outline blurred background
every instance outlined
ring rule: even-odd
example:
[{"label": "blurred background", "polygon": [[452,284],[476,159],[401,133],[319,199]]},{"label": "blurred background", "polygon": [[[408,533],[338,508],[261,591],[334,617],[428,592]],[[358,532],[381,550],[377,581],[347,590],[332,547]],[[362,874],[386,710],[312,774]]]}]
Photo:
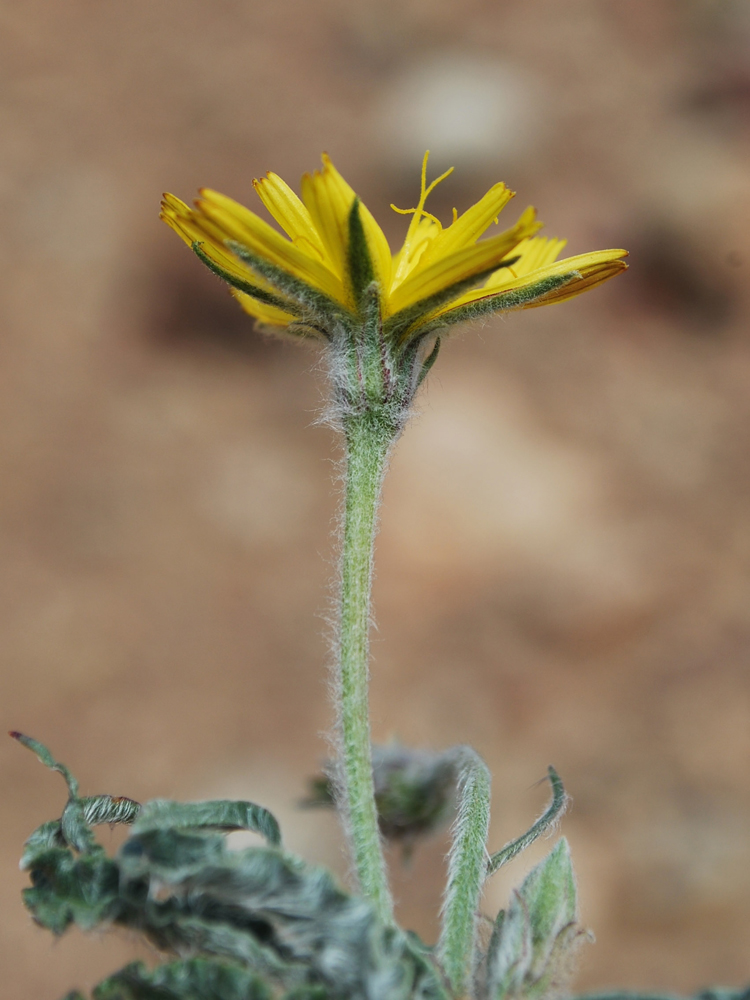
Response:
[{"label": "blurred background", "polygon": [[[432,197],[431,210],[447,221],[501,178],[519,193],[507,221],[533,202],[551,234],[569,237],[568,253],[622,245],[632,251],[629,274],[572,303],[508,316],[456,334],[445,346],[392,462],[379,540],[373,678],[373,735],[433,748],[470,741],[494,772],[492,847],[497,848],[537,816],[548,792],[536,783],[554,762],[575,800],[565,824],[580,876],[583,920],[598,937],[582,954],[578,989],[620,986],[688,990],[750,981],[750,285],[750,5],[744,0],[250,0],[6,1],[0,7],[0,168],[2,301],[0,559],[2,729],[18,728],[46,742],[80,777],[83,790],[146,798],[244,796],[274,809],[293,848],[346,874],[334,816],[295,808],[324,756],[330,712],[325,679],[337,439],[316,421],[326,389],[315,349],[265,338],[157,216],[163,188],[188,200],[204,184],[253,205],[252,178],[272,168],[294,185],[325,149],[397,242],[408,223],[387,206],[415,204],[422,151],[432,149],[431,175],[454,163],[457,171]],[[0,828],[0,961],[7,1000],[56,998],[147,952],[129,939],[70,935],[57,943],[32,925],[20,902],[19,848],[32,828],[62,811],[64,785],[11,740],[0,742],[3,821]],[[436,837],[405,868],[393,857],[402,920],[432,941],[444,872],[445,838]],[[490,884],[484,910],[493,914],[547,843]]]}]

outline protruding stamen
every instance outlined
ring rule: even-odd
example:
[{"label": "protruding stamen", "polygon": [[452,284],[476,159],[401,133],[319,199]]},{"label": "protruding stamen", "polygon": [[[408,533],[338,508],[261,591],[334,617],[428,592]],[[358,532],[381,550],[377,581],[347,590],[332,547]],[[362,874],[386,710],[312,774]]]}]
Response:
[{"label": "protruding stamen", "polygon": [[438,218],[425,210],[417,208],[401,209],[393,204],[389,205],[396,213],[404,215],[413,214],[419,212],[422,217],[428,218],[434,222],[442,232],[442,224]]},{"label": "protruding stamen", "polygon": [[[389,206],[399,214],[412,214],[412,219],[410,223],[401,253],[399,266],[394,280],[400,279],[409,268],[413,254],[412,241],[422,217],[430,218],[438,227],[438,232],[442,231],[442,225],[436,217],[423,209],[427,197],[437,186],[453,172],[455,168],[451,167],[428,185],[426,179],[427,166],[430,151],[426,150],[423,160],[421,175],[421,188],[419,201],[416,208],[402,210],[393,205]],[[454,208],[454,222],[456,221],[457,213]]]}]

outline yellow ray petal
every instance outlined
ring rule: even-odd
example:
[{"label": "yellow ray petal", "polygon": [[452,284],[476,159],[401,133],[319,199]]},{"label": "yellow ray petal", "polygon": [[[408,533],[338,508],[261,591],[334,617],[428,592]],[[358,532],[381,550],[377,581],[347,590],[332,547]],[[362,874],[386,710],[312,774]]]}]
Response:
[{"label": "yellow ray petal", "polygon": [[230,288],[230,292],[237,300],[245,312],[257,319],[261,323],[274,326],[284,327],[295,321],[295,317],[273,306],[262,303],[248,295],[234,288]]},{"label": "yellow ray petal", "polygon": [[160,218],[165,222],[189,245],[194,241],[185,227],[190,224],[192,212],[188,205],[175,196],[169,193],[164,193],[161,204]]},{"label": "yellow ray petal", "polygon": [[256,276],[243,264],[231,255],[229,251],[199,224],[188,215],[178,214],[165,204],[160,214],[160,218],[164,221],[191,247],[196,243],[200,243],[202,251],[208,255],[212,260],[224,269],[236,275],[241,276],[243,280],[255,280]]},{"label": "yellow ray petal", "polygon": [[513,256],[519,255],[520,260],[513,264],[510,270],[506,268],[499,271],[489,279],[488,284],[498,278],[503,282],[507,280],[509,276],[527,274],[554,263],[567,244],[567,240],[545,237],[533,237],[522,242],[513,250]]},{"label": "yellow ray petal", "polygon": [[299,248],[331,267],[326,251],[307,208],[293,190],[276,174],[269,171],[265,178],[253,180],[253,185],[265,207]]},{"label": "yellow ray petal", "polygon": [[525,275],[553,263],[565,247],[567,241],[558,239],[541,237],[533,237],[522,241],[515,247],[509,257],[520,257],[509,267],[502,267],[489,277],[482,287],[488,289],[498,290],[514,282]]},{"label": "yellow ray petal", "polygon": [[553,290],[537,300],[521,308],[529,308],[548,303],[564,301],[600,284],[627,268],[623,258],[627,256],[627,250],[614,249],[587,253],[563,259],[526,273],[509,275],[509,269],[504,269],[501,273],[509,276],[508,280],[495,281],[495,275],[482,287],[468,292],[433,313],[427,319],[432,320],[455,308],[475,302],[503,292],[528,287],[547,278],[575,272],[580,275],[567,284]]},{"label": "yellow ray petal", "polygon": [[[328,156],[323,154],[323,169],[302,177],[302,199],[311,216],[323,243],[340,276],[346,274],[349,236],[349,218],[356,195],[354,191],[336,170]],[[392,261],[390,249],[384,234],[367,208],[360,202],[359,213],[375,271],[384,294],[390,289]]]},{"label": "yellow ray petal", "polygon": [[167,208],[178,214],[188,214],[189,216],[191,210],[189,206],[176,196],[168,192],[165,192],[162,197],[161,208],[163,209]]},{"label": "yellow ray petal", "polygon": [[528,208],[514,226],[499,235],[464,248],[447,257],[440,257],[431,264],[423,267],[422,262],[392,294],[388,301],[386,314],[391,315],[422,299],[426,298],[455,283],[469,278],[499,264],[517,245],[520,241],[534,234],[542,225],[536,221],[534,208]]},{"label": "yellow ray petal", "polygon": [[174,216],[168,211],[164,209],[160,212],[159,218],[172,228],[182,240],[190,246],[193,242],[183,228],[179,219]]},{"label": "yellow ray petal", "polygon": [[[627,251],[618,251],[603,251],[602,254],[618,254],[618,257],[603,258],[597,262],[591,262],[576,268],[581,276],[567,284],[556,289],[523,308],[533,308],[544,305],[563,302],[599,285],[627,269],[628,265],[621,258],[627,256]],[[594,254],[580,255],[591,258]],[[568,258],[571,262],[577,258]]]},{"label": "yellow ray petal", "polygon": [[416,224],[410,224],[410,235],[393,258],[393,278],[391,288],[391,292],[416,268],[430,244],[441,232],[441,226],[430,216],[422,216]]},{"label": "yellow ray petal", "polygon": [[341,278],[344,274],[346,251],[346,239],[348,214],[351,204],[342,207],[336,202],[332,203],[329,189],[321,171],[316,170],[311,174],[304,174],[301,183],[302,200],[309,212],[334,271]]},{"label": "yellow ray petal", "polygon": [[435,239],[420,262],[424,266],[436,260],[439,256],[452,254],[463,248],[474,244],[477,240],[497,218],[498,214],[515,194],[502,183],[498,183],[491,188],[480,200],[459,217]]},{"label": "yellow ray petal", "polygon": [[225,239],[243,244],[260,256],[305,282],[312,285],[343,304],[347,304],[348,299],[341,282],[325,265],[277,233],[270,225],[243,206],[224,195],[209,189],[202,189],[201,197],[197,203],[198,211],[207,217],[223,234]]},{"label": "yellow ray petal", "polygon": [[201,251],[208,257],[223,271],[242,281],[248,282],[278,295],[278,292],[263,277],[257,274],[249,267],[232,255],[224,245],[220,235],[215,235],[218,231],[206,218],[199,215],[178,199],[170,195],[165,195],[160,216],[191,248],[194,243],[200,243]]}]

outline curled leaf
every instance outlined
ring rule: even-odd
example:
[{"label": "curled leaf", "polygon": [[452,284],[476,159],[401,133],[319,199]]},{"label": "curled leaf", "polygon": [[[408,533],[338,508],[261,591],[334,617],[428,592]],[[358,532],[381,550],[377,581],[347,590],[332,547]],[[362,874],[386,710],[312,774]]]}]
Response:
[{"label": "curled leaf", "polygon": [[564,813],[569,801],[561,780],[554,768],[549,765],[548,776],[552,789],[552,799],[545,811],[533,825],[521,836],[505,845],[501,850],[490,856],[487,865],[487,876],[492,875],[501,867],[507,864],[544,834],[554,829]]},{"label": "curled leaf", "polygon": [[274,816],[263,807],[247,801],[220,800],[186,803],[157,799],[149,802],[140,811],[135,826],[135,832],[161,828],[201,828],[228,831],[244,830],[258,833],[271,844],[278,845],[282,841],[279,826]]}]

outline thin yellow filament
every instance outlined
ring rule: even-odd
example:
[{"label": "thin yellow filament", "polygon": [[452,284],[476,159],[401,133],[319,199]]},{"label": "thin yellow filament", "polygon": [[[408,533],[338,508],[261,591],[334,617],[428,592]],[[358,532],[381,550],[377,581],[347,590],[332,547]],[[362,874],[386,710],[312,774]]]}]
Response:
[{"label": "thin yellow filament", "polygon": [[[421,218],[429,218],[438,226],[438,232],[442,231],[442,225],[436,217],[423,208],[427,197],[437,186],[453,172],[454,168],[450,168],[428,185],[426,179],[427,166],[430,153],[428,149],[424,155],[421,173],[421,185],[420,198],[416,208],[406,209],[400,209],[391,203],[391,208],[399,214],[411,214],[412,217],[400,256],[400,261],[394,281],[398,281],[410,268],[413,256],[417,248],[411,245]],[[454,208],[454,223],[458,214]]]},{"label": "thin yellow filament", "polygon": [[438,227],[441,232],[442,230],[442,224],[438,218],[430,213],[423,209],[409,208],[411,209],[401,209],[391,203],[390,207],[399,214],[407,215],[419,212],[421,216],[431,219]]}]

